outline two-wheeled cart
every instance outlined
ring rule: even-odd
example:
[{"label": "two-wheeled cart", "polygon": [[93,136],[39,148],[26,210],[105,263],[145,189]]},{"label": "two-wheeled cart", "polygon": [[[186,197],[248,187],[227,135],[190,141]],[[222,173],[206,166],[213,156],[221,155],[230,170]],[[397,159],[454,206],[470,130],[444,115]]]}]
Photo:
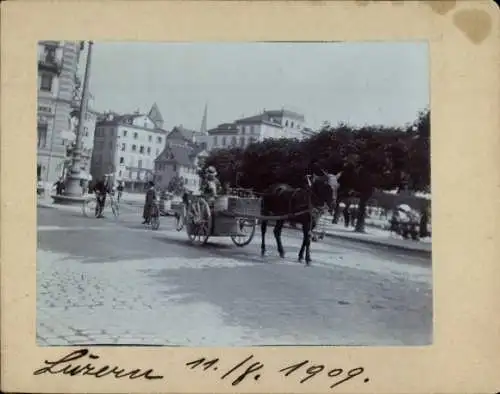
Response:
[{"label": "two-wheeled cart", "polygon": [[257,223],[261,210],[261,199],[248,193],[244,196],[233,193],[227,195],[223,195],[210,200],[200,195],[191,195],[187,204],[179,205],[176,210],[177,223],[176,227],[179,231],[185,226],[188,237],[193,244],[202,245],[206,244],[210,237],[230,237],[235,245],[241,247],[248,245],[252,240],[254,236]]}]

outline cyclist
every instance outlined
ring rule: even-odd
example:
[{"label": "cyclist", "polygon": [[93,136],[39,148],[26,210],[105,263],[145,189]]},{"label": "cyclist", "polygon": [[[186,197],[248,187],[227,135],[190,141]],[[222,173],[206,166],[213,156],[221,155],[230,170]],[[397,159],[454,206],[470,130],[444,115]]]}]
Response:
[{"label": "cyclist", "polygon": [[96,196],[97,201],[96,212],[97,213],[98,213],[97,217],[100,218],[104,218],[103,213],[105,205],[106,198],[106,194],[110,192],[109,187],[106,181],[106,177],[104,176],[98,180],[94,186],[93,190]]}]

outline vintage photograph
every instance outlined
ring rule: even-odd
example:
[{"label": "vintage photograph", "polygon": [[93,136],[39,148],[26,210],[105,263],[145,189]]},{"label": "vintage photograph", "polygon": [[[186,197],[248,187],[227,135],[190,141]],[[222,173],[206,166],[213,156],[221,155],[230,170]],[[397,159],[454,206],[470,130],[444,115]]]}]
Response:
[{"label": "vintage photograph", "polygon": [[162,42],[42,41],[38,42],[37,142],[37,346],[127,345],[200,346],[356,345],[361,346],[420,346],[433,344],[433,312],[429,54],[426,41],[321,42]]}]

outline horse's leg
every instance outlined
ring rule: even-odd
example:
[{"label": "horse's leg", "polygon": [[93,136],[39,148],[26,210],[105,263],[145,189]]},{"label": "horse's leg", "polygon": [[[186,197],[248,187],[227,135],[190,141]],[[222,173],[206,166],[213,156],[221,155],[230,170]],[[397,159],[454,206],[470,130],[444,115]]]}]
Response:
[{"label": "horse's leg", "polygon": [[312,218],[309,218],[309,220],[306,220],[303,226],[304,237],[305,245],[305,257],[306,265],[309,265],[311,261],[310,252],[311,237],[312,229]]},{"label": "horse's leg", "polygon": [[274,229],[274,233],[276,241],[279,254],[281,258],[285,258],[285,253],[282,245],[281,238],[281,234],[284,223],[284,221],[282,220],[277,220]]},{"label": "horse's leg", "polygon": [[261,254],[262,258],[265,254],[266,250],[265,242],[265,238],[267,226],[267,220],[262,220],[261,223],[261,235],[262,239],[261,244]]},{"label": "horse's leg", "polygon": [[306,239],[307,235],[306,230],[306,224],[302,223],[303,237],[303,238],[300,250],[298,256],[299,263],[300,262],[302,262],[306,245]]}]

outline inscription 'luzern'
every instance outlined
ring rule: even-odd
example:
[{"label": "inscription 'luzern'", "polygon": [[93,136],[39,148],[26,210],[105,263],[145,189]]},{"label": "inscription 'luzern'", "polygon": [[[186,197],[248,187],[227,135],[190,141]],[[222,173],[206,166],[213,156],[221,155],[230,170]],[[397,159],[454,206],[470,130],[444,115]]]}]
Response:
[{"label": "inscription 'luzern'", "polygon": [[44,360],[45,366],[34,371],[33,375],[41,375],[46,373],[55,374],[60,374],[74,376],[80,375],[83,376],[92,376],[96,378],[101,378],[106,376],[110,376],[119,379],[123,378],[136,379],[142,378],[148,380],[163,379],[163,375],[154,375],[154,369],[143,370],[138,368],[127,371],[123,368],[116,366],[111,367],[110,365],[97,366],[89,362],[86,365],[69,363],[78,360],[84,360],[86,356],[89,360],[97,360],[100,356],[90,353],[88,349],[81,349],[72,352],[57,360],[53,361]]}]

